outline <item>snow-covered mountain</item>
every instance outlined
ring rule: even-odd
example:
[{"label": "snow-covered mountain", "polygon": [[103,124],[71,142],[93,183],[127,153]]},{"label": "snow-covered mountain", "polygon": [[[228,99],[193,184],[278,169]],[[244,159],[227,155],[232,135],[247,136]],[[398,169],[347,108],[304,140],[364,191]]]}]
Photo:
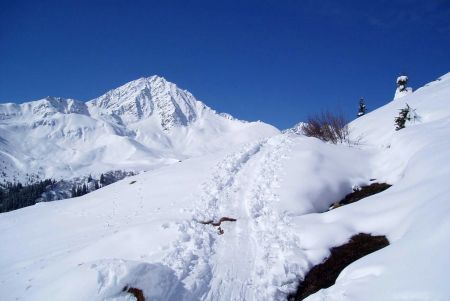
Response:
[{"label": "snow-covered mountain", "polygon": [[[387,236],[390,245],[352,263],[340,273],[335,284],[308,297],[307,301],[406,301],[445,301],[450,299],[448,272],[450,265],[450,189],[448,182],[450,175],[450,73],[437,80],[350,123],[352,139],[360,141],[357,145],[333,145],[289,131],[186,160],[128,178],[78,198],[42,203],[0,215],[0,296],[7,300],[133,300],[128,287],[140,289],[147,300],[285,300],[312,267],[322,262],[330,253],[330,248],[344,244],[357,233]],[[389,189],[356,202],[328,211],[329,206],[351,192],[353,185],[370,184],[373,180],[393,184]],[[407,123],[406,128],[396,131],[394,119],[407,102],[421,118]],[[141,113],[105,123],[112,128],[136,131],[131,125],[138,124]],[[221,231],[204,221],[219,221],[223,216],[236,220],[221,223]],[[191,126],[203,118],[198,116]],[[166,130],[159,125],[162,134]]]},{"label": "snow-covered mountain", "polygon": [[51,97],[22,104],[0,104],[0,166],[3,173],[2,177],[4,181],[24,180],[33,176],[61,178],[68,178],[118,169],[139,171],[148,169],[211,152],[275,134],[279,131],[263,122],[246,123],[217,113],[195,98],[192,94],[157,76],[146,78],[139,78],[86,103],[75,100]]},{"label": "snow-covered mountain", "polygon": [[120,124],[129,125],[147,119],[156,119],[164,130],[169,130],[175,126],[187,126],[199,118],[205,110],[209,110],[204,104],[196,100],[191,93],[185,90],[181,90],[175,85],[158,76],[154,76],[149,78],[143,78],[130,82],[99,97],[87,103],[91,112],[96,112],[113,116],[117,118]]}]

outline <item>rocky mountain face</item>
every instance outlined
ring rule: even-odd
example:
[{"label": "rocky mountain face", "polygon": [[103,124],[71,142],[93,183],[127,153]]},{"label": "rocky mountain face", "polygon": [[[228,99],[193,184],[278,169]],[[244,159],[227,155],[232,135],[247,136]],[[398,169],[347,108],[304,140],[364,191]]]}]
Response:
[{"label": "rocky mountain face", "polygon": [[131,124],[146,119],[151,118],[158,119],[163,130],[169,130],[175,126],[186,126],[197,119],[207,107],[201,102],[196,100],[192,94],[188,91],[179,89],[176,85],[167,81],[163,78],[157,76],[153,76],[148,78],[143,78],[130,82],[99,97],[88,102],[87,105],[92,112],[99,112],[116,117],[120,120],[122,124]]}]

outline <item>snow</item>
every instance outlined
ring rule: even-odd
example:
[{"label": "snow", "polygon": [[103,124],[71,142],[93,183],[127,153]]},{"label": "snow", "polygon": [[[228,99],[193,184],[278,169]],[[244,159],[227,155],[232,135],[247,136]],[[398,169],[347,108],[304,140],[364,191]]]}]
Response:
[{"label": "snow", "polygon": [[140,171],[153,169],[188,158],[222,150],[227,146],[234,146],[276,134],[278,130],[271,126],[261,122],[242,122],[227,115],[222,116],[199,101],[189,92],[181,89],[161,77],[153,76],[130,82],[86,103],[75,100],[51,97],[22,104],[0,104],[0,165],[6,176],[1,180],[26,182],[31,175],[46,178],[67,179],[115,170]]},{"label": "snow", "polygon": [[411,87],[407,87],[408,77],[405,75],[401,75],[403,76],[399,76],[396,81],[397,85],[397,88],[394,97],[394,99],[398,99],[403,97],[407,95],[412,93],[413,91]]},{"label": "snow", "polygon": [[[412,93],[413,91],[411,87],[403,87],[403,85],[401,85],[398,89],[397,87],[394,97],[394,99],[398,99],[403,97],[407,95]],[[401,87],[403,88],[400,88]]]},{"label": "snow", "polygon": [[[214,143],[233,141],[228,148],[207,150],[199,143],[190,150],[192,157],[133,176],[78,198],[40,204],[0,215],[0,293],[5,300],[132,300],[132,296],[122,290],[128,286],[141,288],[148,300],[284,300],[310,268],[327,257],[330,248],[343,244],[352,236],[361,232],[387,236],[391,245],[351,264],[342,272],[334,285],[308,297],[309,301],[335,300],[448,300],[450,296],[447,273],[450,263],[448,255],[450,251],[450,189],[447,184],[450,177],[450,139],[450,73],[438,80],[357,119],[350,124],[352,139],[360,142],[355,145],[332,145],[288,131],[276,135],[248,134],[252,139],[233,137],[244,128],[241,123],[235,123],[236,131],[223,132],[222,123],[200,118],[173,136],[184,144],[197,137],[195,133],[204,126],[217,132]],[[370,184],[370,179],[394,185],[389,189],[355,203],[327,211],[329,205],[339,200],[356,185]],[[407,102],[421,118],[400,131],[395,131],[394,119]],[[223,233],[219,235],[217,228],[199,222],[212,219],[217,221],[222,217],[236,218],[236,222],[222,222]],[[251,131],[258,132],[260,125],[250,123]],[[7,105],[9,112],[19,112],[15,106]],[[153,122],[148,119],[132,123]]]},{"label": "snow", "polygon": [[408,81],[408,77],[406,75],[402,75],[396,78],[398,79],[396,80],[397,84],[403,83]]}]

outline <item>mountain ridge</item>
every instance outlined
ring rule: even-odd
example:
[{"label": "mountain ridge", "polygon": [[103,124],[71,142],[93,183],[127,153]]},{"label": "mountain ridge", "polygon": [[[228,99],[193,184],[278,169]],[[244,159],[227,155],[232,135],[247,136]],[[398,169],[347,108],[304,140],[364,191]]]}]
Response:
[{"label": "mountain ridge", "polygon": [[0,146],[0,167],[5,172],[4,181],[20,181],[25,173],[37,174],[41,177],[75,177],[122,168],[128,170],[144,170],[206,153],[210,151],[219,151],[228,145],[232,146],[277,133],[275,128],[261,122],[248,123],[235,119],[228,114],[220,114],[195,98],[189,91],[181,89],[161,76],[154,76],[140,78],[117,87],[94,99],[84,102],[70,98],[50,97],[20,104],[10,103],[0,105],[0,136],[3,142]]}]

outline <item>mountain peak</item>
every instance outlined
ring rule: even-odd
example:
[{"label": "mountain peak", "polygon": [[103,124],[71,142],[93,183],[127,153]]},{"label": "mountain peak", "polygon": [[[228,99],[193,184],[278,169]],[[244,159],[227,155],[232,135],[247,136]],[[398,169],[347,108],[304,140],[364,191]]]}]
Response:
[{"label": "mountain peak", "polygon": [[156,75],[151,75],[153,76],[145,77],[141,77],[139,78],[126,83],[117,88],[111,90],[106,93],[116,90],[120,89],[121,90],[134,90],[134,89],[138,90],[148,88],[152,86],[159,85],[169,85],[171,84],[176,86],[176,85],[166,80],[164,77]]},{"label": "mountain peak", "polygon": [[168,130],[174,126],[185,126],[196,119],[206,106],[196,100],[194,96],[187,91],[178,88],[175,84],[168,81],[162,77],[156,75],[149,77],[143,77],[129,82],[115,89],[111,90],[99,97],[88,102],[88,106],[95,108],[102,112],[119,117],[124,124],[128,124],[138,122],[144,119],[157,119],[161,125],[163,129]]},{"label": "mountain peak", "polygon": [[145,83],[156,81],[164,82],[168,83],[170,82],[163,77],[164,76],[156,75],[157,74],[146,77],[141,77],[135,80],[133,80],[127,83],[147,82]]}]

